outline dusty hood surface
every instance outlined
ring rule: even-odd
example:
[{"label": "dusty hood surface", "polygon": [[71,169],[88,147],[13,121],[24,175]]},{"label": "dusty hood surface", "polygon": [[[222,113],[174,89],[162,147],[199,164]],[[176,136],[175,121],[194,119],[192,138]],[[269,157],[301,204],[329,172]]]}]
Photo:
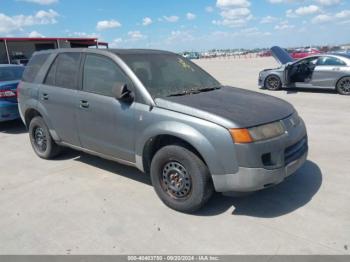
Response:
[{"label": "dusty hood surface", "polygon": [[[288,117],[294,112],[294,108],[288,103],[283,100],[267,95],[242,89],[231,87],[224,87],[213,91],[189,95],[171,97],[167,97],[162,99],[156,99],[156,103],[159,107],[209,120],[225,126],[229,128],[240,127],[250,127],[272,122]],[[234,126],[228,126],[230,122]]]}]

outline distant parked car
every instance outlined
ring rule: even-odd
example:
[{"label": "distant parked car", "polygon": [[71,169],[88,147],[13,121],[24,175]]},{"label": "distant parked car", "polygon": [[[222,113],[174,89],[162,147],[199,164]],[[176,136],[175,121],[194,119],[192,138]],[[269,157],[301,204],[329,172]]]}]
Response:
[{"label": "distant parked car", "polygon": [[310,56],[296,61],[284,50],[279,47],[273,47],[271,50],[273,55],[281,65],[281,66],[275,69],[266,69],[260,72],[259,77],[259,86],[272,90],[277,90],[283,88],[311,88],[334,89],[339,93],[343,95],[350,95],[350,55],[344,54],[323,54]]},{"label": "distant parked car", "polygon": [[197,52],[186,52],[183,54],[183,58],[184,57],[191,60],[195,59],[199,59],[200,58],[200,54]]},{"label": "distant parked car", "polygon": [[0,65],[0,122],[17,119],[19,116],[17,100],[17,86],[22,76],[25,67],[14,65]]},{"label": "distant parked car", "polygon": [[268,57],[272,55],[270,50],[264,50],[266,51],[262,51],[259,53],[258,54],[259,57]]},{"label": "distant parked car", "polygon": [[314,55],[321,54],[322,52],[314,48],[309,48],[311,49],[306,49],[296,50],[291,53],[291,57],[296,60],[299,59]]}]

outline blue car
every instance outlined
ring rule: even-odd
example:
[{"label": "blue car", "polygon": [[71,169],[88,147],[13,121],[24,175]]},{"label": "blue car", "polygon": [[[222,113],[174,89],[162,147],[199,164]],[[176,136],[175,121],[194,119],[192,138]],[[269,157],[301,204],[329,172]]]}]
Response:
[{"label": "blue car", "polygon": [[19,115],[17,99],[17,87],[20,80],[22,76],[24,70],[24,66],[12,65],[0,65],[0,122],[18,119]]}]

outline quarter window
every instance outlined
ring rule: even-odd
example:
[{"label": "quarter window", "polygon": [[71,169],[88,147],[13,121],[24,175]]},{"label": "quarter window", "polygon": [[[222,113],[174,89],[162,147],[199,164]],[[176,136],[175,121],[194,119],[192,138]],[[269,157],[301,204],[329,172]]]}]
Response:
[{"label": "quarter window", "polygon": [[26,67],[26,68],[23,75],[23,81],[28,82],[34,82],[35,79],[38,73],[43,65],[46,61],[49,55],[47,54],[39,54],[33,56],[30,61]]},{"label": "quarter window", "polygon": [[130,82],[121,70],[112,60],[105,57],[100,56],[96,55],[87,55],[86,58],[84,67],[83,88],[84,91],[98,94],[106,96],[114,96],[112,91],[116,84],[120,83],[123,84],[128,84],[130,87]]},{"label": "quarter window", "polygon": [[80,60],[80,53],[62,53],[57,56],[55,60],[51,66],[46,78],[45,84],[55,86],[71,89],[78,89],[78,80]]}]

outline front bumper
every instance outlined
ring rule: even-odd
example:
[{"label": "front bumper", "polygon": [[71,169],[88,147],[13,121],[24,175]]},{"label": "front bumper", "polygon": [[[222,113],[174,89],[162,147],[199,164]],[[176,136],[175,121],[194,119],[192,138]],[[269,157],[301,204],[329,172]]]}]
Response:
[{"label": "front bumper", "polygon": [[0,122],[14,120],[19,118],[18,104],[13,102],[3,101],[1,101],[0,104]]},{"label": "front bumper", "polygon": [[299,158],[290,163],[284,167],[276,169],[270,170],[262,168],[250,168],[240,167],[238,173],[234,174],[220,175],[216,175],[212,176],[213,178],[214,186],[217,192],[228,192],[232,191],[239,192],[249,192],[261,190],[278,184],[282,182],[285,178],[291,175],[297,171],[305,162],[307,158],[307,151]]},{"label": "front bumper", "polygon": [[285,119],[281,120],[285,128],[286,132],[281,136],[269,140],[257,142],[249,144],[235,144],[236,155],[239,165],[238,171],[230,174],[211,174],[216,192],[228,192],[232,191],[241,192],[257,191],[277,184],[281,182],[287,177],[292,174],[303,165],[307,158],[308,150],[308,141],[306,129],[304,122],[295,114]]}]

